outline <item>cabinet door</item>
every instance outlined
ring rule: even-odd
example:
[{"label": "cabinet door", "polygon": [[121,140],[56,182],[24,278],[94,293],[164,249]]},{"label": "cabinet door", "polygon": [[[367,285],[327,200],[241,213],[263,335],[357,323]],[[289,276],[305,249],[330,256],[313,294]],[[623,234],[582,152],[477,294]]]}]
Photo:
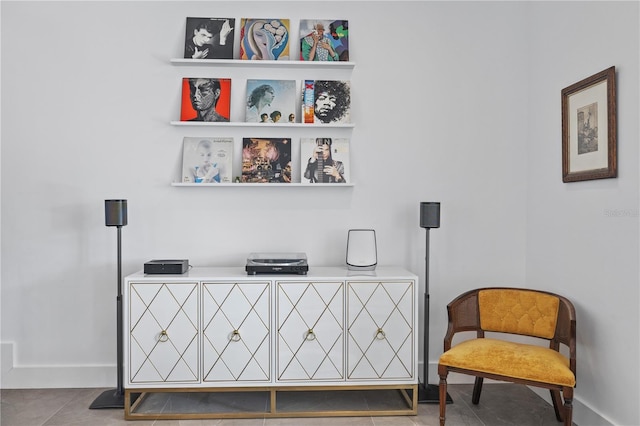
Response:
[{"label": "cabinet door", "polygon": [[276,316],[277,320],[277,381],[344,380],[343,353],[344,328],[343,324],[344,302],[344,282],[277,282]]},{"label": "cabinet door", "polygon": [[203,377],[205,382],[244,382],[248,381],[267,382],[271,380],[270,368],[271,362],[270,315],[271,309],[270,282],[248,282],[240,283],[218,282],[203,283],[202,295],[203,329]]},{"label": "cabinet door", "polygon": [[129,340],[128,367],[127,373],[131,383],[192,382],[199,382],[198,315],[198,283],[131,283],[129,287],[129,320],[127,336]]},{"label": "cabinet door", "polygon": [[376,282],[353,282],[348,282],[348,333],[347,337],[348,379],[362,380],[371,379],[409,379],[415,376],[414,344],[414,312],[415,306],[413,281]]}]

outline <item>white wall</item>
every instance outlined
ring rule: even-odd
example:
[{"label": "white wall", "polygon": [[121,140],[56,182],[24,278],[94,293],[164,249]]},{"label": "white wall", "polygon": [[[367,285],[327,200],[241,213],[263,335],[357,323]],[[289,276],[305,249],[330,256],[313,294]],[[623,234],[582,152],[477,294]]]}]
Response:
[{"label": "white wall", "polygon": [[[530,34],[530,116],[527,144],[527,284],[553,290],[570,297],[576,306],[578,334],[577,396],[580,402],[588,405],[612,423],[618,425],[638,425],[640,421],[637,401],[640,401],[638,360],[640,356],[638,334],[639,314],[638,227],[639,207],[638,140],[639,96],[639,2],[583,2],[535,3],[531,4],[528,15]],[[618,178],[574,183],[562,183],[560,93],[563,88],[611,66],[617,66]],[[601,424],[584,417],[584,411],[576,407],[577,424]]]},{"label": "white wall", "polygon": [[[542,221],[536,201],[550,197],[537,180],[566,191],[591,184],[562,185],[559,173],[559,89],[602,67],[573,63],[559,71],[554,58],[546,58],[540,28],[554,24],[553,4],[536,6],[514,2],[2,2],[2,297],[3,387],[106,386],[115,385],[115,229],[104,227],[104,198],[129,199],[129,225],[123,228],[124,273],[133,273],[151,258],[187,258],[195,265],[242,265],[249,251],[306,251],[312,266],[342,264],[348,228],[373,227],[377,232],[380,264],[401,264],[424,278],[424,232],[418,222],[419,201],[442,201],[442,227],[431,231],[430,382],[437,383],[435,368],[446,326],[445,303],[469,288],[487,285],[552,287],[563,294],[574,288],[565,284],[579,260],[567,234],[569,262],[550,275],[546,268]],[[185,16],[246,16],[249,10],[252,17],[290,17],[294,32],[299,19],[325,17],[348,18],[352,37],[353,130],[346,131],[352,140],[353,188],[175,188],[169,183],[177,178],[182,136],[207,135],[207,130],[170,126],[169,121],[178,119],[179,79],[194,70],[169,64],[170,57],[181,57]],[[638,200],[638,151],[633,160],[620,164],[621,176],[607,185],[629,187],[616,196],[623,207]],[[627,400],[600,402],[595,390],[578,385],[575,396],[591,409],[613,416]],[[582,362],[593,358],[610,370],[609,352],[596,341],[579,352],[579,383],[592,372]],[[606,27],[637,36],[637,22],[614,6],[605,9],[624,22],[602,21]],[[607,64],[638,62],[638,51],[620,50],[596,58]],[[638,268],[615,268],[617,280],[638,283]],[[637,264],[637,217],[617,226],[631,228],[626,243],[634,243]],[[578,298],[581,319],[595,309],[593,300]],[[530,147],[541,131],[548,146],[543,153]],[[638,358],[637,345],[619,356],[628,363]],[[603,244],[624,250],[615,236],[603,235]],[[637,99],[631,92],[627,114],[638,113]],[[221,69],[233,78],[246,78],[245,70]],[[233,86],[232,101],[241,102],[244,89]],[[590,379],[617,387],[617,381],[599,375]],[[595,195],[602,203],[611,191],[606,185]],[[602,310],[602,317],[618,313],[617,306]],[[627,119],[625,130],[629,136],[638,132]],[[541,68],[546,78],[534,76],[530,70]],[[292,71],[282,70],[283,78],[295,78]],[[39,31],[24,31],[26,21]],[[237,141],[244,131],[232,130]],[[622,419],[634,418],[629,408]],[[580,208],[577,200],[568,211]]]}]

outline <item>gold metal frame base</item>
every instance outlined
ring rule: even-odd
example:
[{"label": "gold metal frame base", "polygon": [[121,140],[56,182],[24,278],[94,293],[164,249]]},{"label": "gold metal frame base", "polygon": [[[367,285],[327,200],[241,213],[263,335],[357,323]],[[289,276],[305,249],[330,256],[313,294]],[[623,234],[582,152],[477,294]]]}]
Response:
[{"label": "gold metal frame base", "polygon": [[[406,416],[417,415],[418,407],[418,384],[413,385],[365,385],[343,386],[283,386],[249,387],[192,388],[159,388],[125,389],[124,406],[124,416],[126,420],[136,420],[155,419],[162,420],[201,419],[250,418],[318,417],[388,416]],[[269,392],[270,402],[268,411],[201,412],[195,413],[162,413],[136,412],[136,410],[148,395],[152,393],[177,393],[180,392],[209,392],[213,393],[226,392]],[[332,411],[326,410],[314,411],[279,411],[277,404],[277,396],[278,392],[333,391],[357,391],[361,390],[398,390],[407,405],[407,409],[363,410],[344,410]]]}]

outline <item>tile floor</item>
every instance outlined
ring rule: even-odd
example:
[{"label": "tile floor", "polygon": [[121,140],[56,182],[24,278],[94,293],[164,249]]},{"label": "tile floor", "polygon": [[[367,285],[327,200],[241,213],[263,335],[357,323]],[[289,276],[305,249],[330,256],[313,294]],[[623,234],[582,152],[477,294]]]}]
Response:
[{"label": "tile floor", "polygon": [[[124,421],[122,409],[88,409],[89,405],[105,389],[2,389],[1,393],[0,426],[70,426],[74,425],[89,426],[107,425],[172,426],[257,426],[261,425],[278,426],[318,425],[345,426],[408,426],[413,425],[438,426],[438,404],[419,404],[417,416],[378,417],[285,418],[254,419],[176,420],[146,420]],[[511,384],[485,384],[479,406],[471,404],[472,385],[449,385],[449,393],[454,402],[447,405],[447,426],[558,426],[552,407],[527,387]],[[300,398],[290,403],[300,406],[305,402]],[[198,397],[186,397],[193,402]],[[185,396],[181,397],[184,403]]]}]

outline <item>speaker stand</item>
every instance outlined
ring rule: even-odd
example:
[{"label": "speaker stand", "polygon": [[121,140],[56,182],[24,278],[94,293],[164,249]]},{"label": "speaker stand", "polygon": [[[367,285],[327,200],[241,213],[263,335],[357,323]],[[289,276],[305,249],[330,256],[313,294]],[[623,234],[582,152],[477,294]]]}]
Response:
[{"label": "speaker stand", "polygon": [[117,388],[113,388],[105,391],[98,396],[92,403],[89,408],[92,409],[124,409],[124,394],[120,392]]},{"label": "speaker stand", "polygon": [[[424,305],[423,336],[423,380],[418,387],[418,403],[439,403],[439,386],[430,384],[428,379],[429,347],[429,322],[430,312],[429,289],[429,234],[430,228],[426,226],[426,243],[425,266],[425,282]],[[446,397],[446,403],[449,404],[454,402],[447,392]]]},{"label": "speaker stand", "polygon": [[117,353],[117,388],[105,391],[94,400],[89,408],[92,409],[124,409],[123,365],[123,324],[122,291],[122,260],[121,237],[121,231],[122,225],[117,225],[117,272],[118,276],[117,287],[117,319],[116,323],[117,329],[117,343],[116,347]]}]

